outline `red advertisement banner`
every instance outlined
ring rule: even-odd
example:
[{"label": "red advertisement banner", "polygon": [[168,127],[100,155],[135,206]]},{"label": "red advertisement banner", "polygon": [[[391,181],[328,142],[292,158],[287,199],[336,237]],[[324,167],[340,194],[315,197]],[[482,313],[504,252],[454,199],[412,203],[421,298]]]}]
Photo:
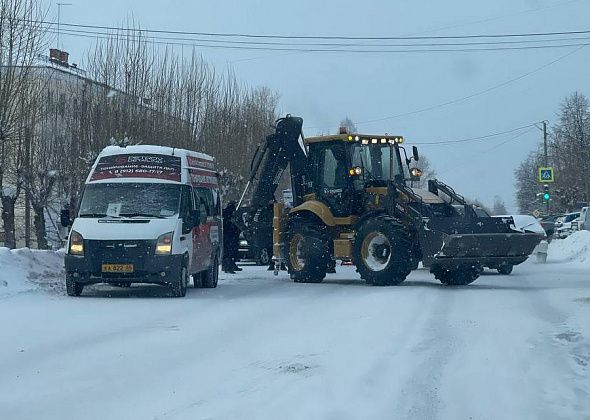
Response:
[{"label": "red advertisement banner", "polygon": [[181,162],[180,157],[164,155],[150,154],[126,154],[124,155],[117,155],[105,156],[100,159],[91,176],[90,181],[118,178],[143,178],[160,179],[181,182]]}]

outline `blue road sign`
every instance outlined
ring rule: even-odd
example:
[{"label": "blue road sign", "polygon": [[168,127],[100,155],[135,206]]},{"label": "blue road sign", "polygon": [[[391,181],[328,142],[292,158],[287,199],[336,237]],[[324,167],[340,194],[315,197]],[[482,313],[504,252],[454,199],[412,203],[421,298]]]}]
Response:
[{"label": "blue road sign", "polygon": [[554,182],[554,168],[552,167],[539,167],[538,172],[538,181],[541,183],[550,183]]}]

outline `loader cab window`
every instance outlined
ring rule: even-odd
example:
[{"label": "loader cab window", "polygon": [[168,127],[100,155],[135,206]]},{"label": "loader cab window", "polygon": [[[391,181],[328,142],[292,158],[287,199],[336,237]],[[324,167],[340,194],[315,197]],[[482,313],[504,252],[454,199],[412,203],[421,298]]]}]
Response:
[{"label": "loader cab window", "polygon": [[394,179],[398,175],[403,175],[402,166],[395,149],[388,145],[366,145],[354,144],[352,154],[352,166],[358,166],[363,168],[363,175],[355,180],[355,189],[363,189],[366,183],[370,183],[374,186],[383,186],[387,185],[386,181]]},{"label": "loader cab window", "polygon": [[337,217],[345,216],[350,214],[350,203],[349,178],[348,173],[349,163],[347,158],[345,146],[340,142],[319,144],[314,147],[318,148],[310,155],[315,156],[315,179],[317,179],[316,192],[318,198],[326,203]]},{"label": "loader cab window", "polygon": [[322,178],[322,186],[325,188],[330,188],[337,189],[346,187],[348,175],[347,172],[347,168],[344,150],[340,151],[334,148],[330,149],[324,149],[322,156],[322,161],[320,162]]}]

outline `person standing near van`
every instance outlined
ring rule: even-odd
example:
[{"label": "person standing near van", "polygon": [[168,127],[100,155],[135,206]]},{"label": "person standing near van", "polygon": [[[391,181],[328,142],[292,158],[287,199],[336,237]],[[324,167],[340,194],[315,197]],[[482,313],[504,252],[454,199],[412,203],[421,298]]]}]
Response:
[{"label": "person standing near van", "polygon": [[236,209],[236,205],[235,201],[230,201],[223,212],[223,253],[222,268],[224,272],[233,274],[237,271],[242,271],[242,269],[236,265],[236,261],[238,257],[239,237],[240,232],[239,229],[233,221],[233,219]]}]

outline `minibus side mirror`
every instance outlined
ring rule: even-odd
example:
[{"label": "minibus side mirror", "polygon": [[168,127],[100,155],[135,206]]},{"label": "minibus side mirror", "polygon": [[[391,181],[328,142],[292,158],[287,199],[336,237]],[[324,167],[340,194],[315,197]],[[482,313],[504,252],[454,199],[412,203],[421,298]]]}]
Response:
[{"label": "minibus side mirror", "polygon": [[195,226],[194,219],[193,217],[188,217],[183,219],[182,224],[182,235],[190,233]]},{"label": "minibus side mirror", "polygon": [[191,232],[192,229],[198,225],[198,210],[193,210],[187,214],[183,217],[182,226],[183,234],[187,234]]},{"label": "minibus side mirror", "polygon": [[64,227],[68,227],[72,225],[72,222],[69,209],[65,208],[60,210],[60,224]]}]

